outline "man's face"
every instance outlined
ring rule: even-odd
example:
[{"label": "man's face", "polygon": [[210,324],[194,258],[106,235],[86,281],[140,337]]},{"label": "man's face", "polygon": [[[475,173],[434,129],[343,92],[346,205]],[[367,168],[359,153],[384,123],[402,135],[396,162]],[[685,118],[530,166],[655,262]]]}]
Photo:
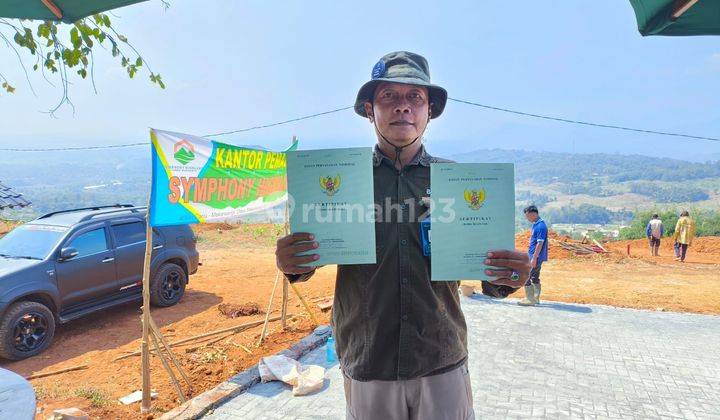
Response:
[{"label": "man's face", "polygon": [[528,212],[524,214],[526,218],[529,222],[534,223],[537,219],[538,218],[537,214],[536,214],[532,212]]},{"label": "man's face", "polygon": [[381,134],[390,141],[398,145],[408,144],[423,134],[429,119],[429,97],[427,88],[418,86],[395,83],[383,82],[375,89],[374,103],[365,102],[365,110],[369,118],[374,121]]}]

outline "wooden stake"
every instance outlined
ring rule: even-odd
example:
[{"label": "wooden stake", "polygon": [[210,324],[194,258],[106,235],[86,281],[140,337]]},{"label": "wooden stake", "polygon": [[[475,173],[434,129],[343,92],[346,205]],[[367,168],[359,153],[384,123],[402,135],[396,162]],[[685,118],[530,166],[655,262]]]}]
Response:
[{"label": "wooden stake", "polygon": [[[287,312],[289,297],[289,293],[288,286],[289,282],[283,274],[283,293],[281,315],[281,324],[284,331],[287,327]],[[285,214],[283,226],[283,232],[285,236],[289,234],[289,212],[288,207],[286,202],[285,210]],[[294,136],[293,135],[293,143],[297,137]]]},{"label": "wooden stake", "polygon": [[276,276],[271,294],[270,299],[266,313],[266,317],[261,334],[258,341],[257,346],[261,345],[265,337],[267,330],[272,304],[280,275],[280,271],[277,270]]},{"label": "wooden stake", "polygon": [[170,378],[173,385],[182,403],[186,401],[185,395],[184,395],[179,383],[174,373],[170,367],[165,357],[162,352],[157,338],[155,334],[151,334],[152,339],[156,350],[159,357]]},{"label": "wooden stake", "polygon": [[75,366],[54,371],[43,373],[34,374],[29,376],[24,379],[31,380],[54,375],[68,372],[73,371],[86,369],[89,367],[86,365],[78,365],[80,366]]},{"label": "wooden stake", "polygon": [[319,325],[318,321],[307,302],[293,283],[290,283],[290,287],[291,286],[293,290],[299,298],[307,311],[311,319],[315,326]]},{"label": "wooden stake", "polygon": [[150,318],[150,322],[152,330],[154,336],[158,338],[163,345],[169,357],[178,371],[185,381],[190,389],[190,392],[192,392],[192,384],[190,380],[182,368],[179,362],[176,358],[166,340],[152,318]]},{"label": "wooden stake", "polygon": [[149,201],[146,217],[146,247],[143,274],[142,294],[143,298],[141,354],[142,354],[141,366],[142,376],[142,392],[141,413],[148,413],[151,409],[151,391],[150,368],[150,356],[148,339],[150,327],[150,272],[152,252],[152,229],[150,225],[150,203]]},{"label": "wooden stake", "polygon": [[[169,347],[173,347],[188,343],[193,341],[203,339],[215,335],[230,331],[239,332],[258,326],[264,323],[264,320],[260,320],[231,327],[222,329],[186,338],[175,342],[169,343]],[[141,355],[140,350],[114,358],[113,361],[117,361],[134,356]],[[269,321],[272,322],[279,320],[279,316],[271,317]],[[288,314],[290,317],[292,314]]]}]

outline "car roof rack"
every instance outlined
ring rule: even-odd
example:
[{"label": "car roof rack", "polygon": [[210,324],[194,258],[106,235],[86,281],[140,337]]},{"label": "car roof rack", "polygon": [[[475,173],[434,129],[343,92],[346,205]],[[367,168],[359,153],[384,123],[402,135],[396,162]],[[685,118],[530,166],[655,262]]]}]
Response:
[{"label": "car roof rack", "polygon": [[89,214],[81,218],[78,222],[83,222],[100,216],[104,216],[116,213],[128,212],[133,213],[137,213],[141,211],[147,210],[146,206],[139,207],[133,206],[131,207],[126,207],[114,209],[106,210],[101,212]]},{"label": "car roof rack", "polygon": [[97,206],[81,208],[62,210],[48,213],[41,216],[38,219],[48,218],[52,216],[60,214],[76,212],[81,211],[95,210],[110,209],[120,209],[120,208],[124,210],[130,208],[134,208],[135,206],[131,204],[121,204],[117,203],[119,204],[101,206]]}]

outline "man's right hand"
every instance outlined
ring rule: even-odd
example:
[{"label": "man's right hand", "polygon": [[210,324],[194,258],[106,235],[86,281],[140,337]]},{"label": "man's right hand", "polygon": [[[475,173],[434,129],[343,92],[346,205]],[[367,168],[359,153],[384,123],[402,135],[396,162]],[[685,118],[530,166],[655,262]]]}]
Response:
[{"label": "man's right hand", "polygon": [[312,271],[317,267],[311,266],[303,266],[320,258],[318,254],[296,255],[299,253],[316,249],[320,246],[314,239],[314,235],[303,232],[297,232],[278,239],[276,246],[276,263],[281,272],[288,274],[304,274]]}]

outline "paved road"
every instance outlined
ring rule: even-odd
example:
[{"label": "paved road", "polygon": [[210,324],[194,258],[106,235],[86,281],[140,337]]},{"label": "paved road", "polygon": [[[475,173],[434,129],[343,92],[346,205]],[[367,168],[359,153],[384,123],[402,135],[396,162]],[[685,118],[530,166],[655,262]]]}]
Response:
[{"label": "paved road", "polygon": [[[592,305],[579,305],[549,302],[535,308],[521,308],[512,300],[499,301],[477,296],[473,298],[462,298],[469,329],[470,362],[475,410],[478,418],[653,418],[720,419],[720,317],[631,310]],[[307,354],[302,363],[323,365],[328,369],[325,389],[311,396],[293,397],[288,387],[277,383],[259,384],[209,413],[205,419],[343,419],[345,414],[342,376],[336,364],[331,366],[325,362],[324,347]]]}]

